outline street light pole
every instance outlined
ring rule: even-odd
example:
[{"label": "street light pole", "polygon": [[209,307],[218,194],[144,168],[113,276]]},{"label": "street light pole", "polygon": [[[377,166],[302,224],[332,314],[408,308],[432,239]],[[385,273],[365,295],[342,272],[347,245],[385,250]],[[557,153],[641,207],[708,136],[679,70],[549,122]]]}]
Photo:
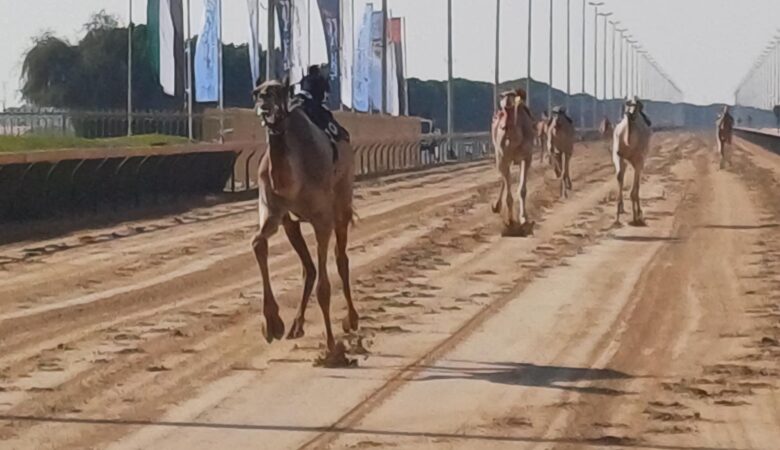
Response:
[{"label": "street light pole", "polygon": [[495,52],[495,64],[494,68],[495,72],[494,77],[494,111],[498,111],[498,93],[500,78],[499,80],[500,57],[500,18],[501,0],[496,0],[496,21]]},{"label": "street light pole", "polygon": [[603,29],[603,57],[602,86],[602,96],[604,113],[606,116],[607,85],[607,43],[608,39],[607,32],[607,25],[609,18],[614,13],[603,13],[598,15],[604,18]]},{"label": "street light pole", "polygon": [[599,14],[598,9],[605,3],[601,2],[589,2],[590,6],[594,6],[594,86],[593,99],[592,122],[593,129],[597,127],[598,92],[598,77],[597,79],[598,71],[598,18]]},{"label": "street light pole", "polygon": [[447,103],[447,130],[448,134],[447,143],[447,151],[448,153],[452,145],[453,121],[453,66],[452,13],[452,0],[447,0],[447,17],[448,61]]},{"label": "street light pole", "polygon": [[133,0],[128,0],[129,13],[128,26],[128,51],[127,74],[128,79],[127,84],[127,135],[131,137],[133,133],[132,120],[132,58],[133,54],[132,49],[133,25]]},{"label": "street light pole", "polygon": [[612,26],[612,53],[611,60],[612,58],[611,67],[612,71],[611,80],[611,98],[614,99],[616,98],[616,64],[615,66],[616,58],[616,49],[617,27],[620,22],[618,21],[609,21]]},{"label": "street light pole", "polygon": [[527,38],[527,69],[526,90],[528,105],[530,108],[531,104],[531,70],[532,48],[532,6],[533,0],[527,0],[528,4]]},{"label": "street light pole", "polygon": [[570,108],[571,94],[571,0],[567,0],[567,31],[566,35],[567,43],[567,91],[566,106],[568,112]]},{"label": "street light pole", "polygon": [[585,126],[585,113],[586,91],[586,4],[587,0],[582,0],[582,40],[581,38],[582,51],[581,55],[582,59],[581,63],[582,67],[582,72],[581,93],[582,95],[580,103],[580,126],[584,128]]},{"label": "street light pole", "polygon": [[623,83],[624,77],[624,69],[623,65],[624,61],[624,47],[625,33],[626,29],[620,29],[616,30],[620,33],[619,64],[618,77],[619,75],[619,96],[621,99],[625,97],[624,94],[624,87]]},{"label": "street light pole", "polygon": [[554,32],[553,28],[554,24],[554,15],[553,0],[550,0],[549,5],[549,54],[548,77],[548,106],[547,110],[550,114],[552,110],[553,68],[553,46]]}]

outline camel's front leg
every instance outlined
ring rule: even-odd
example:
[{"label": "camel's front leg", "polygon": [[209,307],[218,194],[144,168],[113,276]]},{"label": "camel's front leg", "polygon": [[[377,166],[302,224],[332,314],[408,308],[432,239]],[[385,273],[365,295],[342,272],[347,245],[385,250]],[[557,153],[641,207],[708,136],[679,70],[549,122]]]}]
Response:
[{"label": "camel's front leg", "polygon": [[720,159],[720,168],[723,169],[725,164],[724,162],[725,158],[724,151],[724,144],[723,140],[720,135],[718,135],[716,140],[717,144],[717,149]]},{"label": "camel's front leg", "polygon": [[643,216],[643,214],[640,203],[640,187],[643,168],[641,163],[634,166],[634,179],[631,192],[633,219],[632,225],[637,226],[646,226]]},{"label": "camel's front leg", "polygon": [[520,162],[520,177],[518,190],[519,202],[518,216],[520,224],[525,224],[528,220],[527,210],[526,205],[527,183],[532,157],[527,157]]},{"label": "camel's front leg", "polygon": [[304,330],[305,314],[308,302],[313,289],[317,274],[316,269],[310,254],[305,240],[301,232],[300,222],[294,221],[287,215],[283,220],[283,226],[289,241],[302,262],[304,282],[303,292],[298,311],[287,338],[290,339],[296,339],[304,336]]},{"label": "camel's front leg", "polygon": [[504,195],[507,188],[508,178],[508,174],[506,174],[504,169],[499,168],[500,174],[500,186],[498,196],[495,202],[492,207],[492,211],[497,214],[501,212],[502,208],[501,203],[502,205]]},{"label": "camel's front leg", "polygon": [[566,185],[567,189],[570,190],[572,189],[572,183],[570,173],[570,165],[571,157],[572,153],[568,153],[566,158],[564,166],[564,169]]},{"label": "camel's front leg", "polygon": [[325,324],[327,344],[329,351],[335,350],[335,341],[331,326],[330,315],[330,307],[331,287],[327,268],[328,252],[330,239],[333,232],[333,227],[332,223],[316,223],[314,225],[317,244],[318,268],[317,299],[320,306]]},{"label": "camel's front leg", "polygon": [[348,314],[342,322],[344,332],[357,331],[359,324],[359,316],[353,302],[351,294],[349,267],[349,260],[347,252],[349,225],[351,217],[344,217],[337,221],[335,230],[336,240],[336,259],[338,272],[342,281],[342,286],[348,309]]},{"label": "camel's front leg", "polygon": [[282,339],[284,335],[285,327],[283,322],[279,315],[279,308],[272,291],[268,266],[268,240],[278,229],[280,218],[276,216],[269,216],[269,212],[267,206],[262,204],[261,199],[260,216],[260,232],[252,239],[252,247],[261,272],[263,287],[263,313],[265,320],[265,327],[263,331],[267,342],[271,343],[274,339],[278,340]]},{"label": "camel's front leg", "polygon": [[568,160],[567,156],[565,152],[560,152],[561,168],[561,177],[560,175],[561,183],[561,198],[565,200],[568,196],[567,187],[568,187],[567,183],[568,171]]},{"label": "camel's front leg", "polygon": [[617,194],[617,206],[616,219],[615,224],[618,225],[620,224],[620,215],[626,212],[624,208],[623,199],[623,191],[624,179],[627,166],[626,167],[626,162],[615,153],[613,153],[613,157],[616,168],[618,189]]}]

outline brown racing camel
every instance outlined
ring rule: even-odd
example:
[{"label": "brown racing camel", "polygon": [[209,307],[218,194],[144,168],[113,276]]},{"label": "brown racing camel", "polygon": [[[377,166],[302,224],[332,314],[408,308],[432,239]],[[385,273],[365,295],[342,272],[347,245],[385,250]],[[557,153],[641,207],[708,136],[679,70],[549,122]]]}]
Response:
[{"label": "brown racing camel", "polygon": [[724,169],[727,161],[726,148],[726,144],[731,145],[732,139],[734,120],[729,111],[729,106],[724,106],[721,114],[716,121],[717,135],[718,151],[720,155],[720,168]]},{"label": "brown racing camel", "polygon": [[[515,91],[503,93],[501,97],[500,109],[495,116],[491,128],[491,134],[495,149],[496,159],[496,166],[501,178],[501,185],[498,197],[492,208],[494,213],[501,214],[504,226],[504,234],[525,236],[533,230],[533,222],[529,221],[525,202],[527,189],[527,180],[533,156],[534,135],[534,125],[531,113],[525,103],[526,97],[525,90],[519,89]],[[520,166],[519,201],[519,210],[514,214],[514,202],[511,190],[512,186],[510,177],[511,167],[513,163]]]},{"label": "brown racing camel", "polygon": [[[331,237],[335,233],[335,249],[337,266],[348,308],[348,314],[343,323],[345,331],[357,330],[359,318],[352,301],[349,278],[349,260],[347,255],[348,229],[353,219],[353,151],[348,141],[339,141],[335,149],[325,133],[312,122],[301,107],[290,109],[289,102],[289,82],[268,81],[253,91],[257,110],[267,128],[268,148],[259,165],[259,232],[251,242],[261,272],[263,287],[263,313],[265,320],[264,335],[269,343],[283,338],[285,328],[270,284],[268,264],[268,239],[282,226],[293,248],[302,262],[304,281],[303,293],[298,311],[287,337],[292,340],[303,336],[306,306],[317,279],[316,295],[324,318],[328,350],[331,355],[336,347],[330,319],[330,305],[331,289],[327,271],[328,249]],[[317,266],[315,267],[301,231],[301,221],[310,223],[313,227],[317,246]]]},{"label": "brown racing camel", "polygon": [[575,130],[572,121],[566,114],[564,109],[554,107],[547,134],[548,152],[553,159],[554,168],[556,175],[561,181],[561,198],[568,198],[568,190],[572,189],[572,185],[570,175],[570,162],[573,152],[575,137]]},{"label": "brown racing camel", "polygon": [[625,212],[623,204],[623,186],[627,163],[631,164],[634,170],[634,180],[631,192],[633,219],[630,224],[634,226],[646,226],[640,204],[640,186],[642,173],[648,152],[650,140],[652,134],[651,123],[644,113],[642,103],[636,98],[627,101],[623,118],[614,130],[613,143],[613,161],[617,172],[618,192],[618,199],[616,220],[615,224],[620,225],[620,214]]}]

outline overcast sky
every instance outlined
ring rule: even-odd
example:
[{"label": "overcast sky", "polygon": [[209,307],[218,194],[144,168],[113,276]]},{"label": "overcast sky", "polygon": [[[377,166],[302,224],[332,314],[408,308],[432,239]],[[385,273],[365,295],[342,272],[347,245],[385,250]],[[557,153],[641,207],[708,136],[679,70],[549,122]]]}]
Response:
[{"label": "overcast sky", "polygon": [[[612,19],[620,20],[676,81],[685,94],[686,101],[701,104],[733,101],[733,93],[738,83],[757,56],[775,33],[780,15],[780,0],[605,0],[602,10],[615,13]],[[75,42],[83,35],[83,25],[92,13],[104,9],[126,24],[128,19],[128,0],[0,0],[0,88],[5,85],[9,106],[21,103],[18,95],[21,60],[33,37],[47,30]],[[387,0],[393,15],[407,17],[409,75],[425,79],[446,79],[446,0]],[[495,0],[454,0],[454,71],[456,76],[476,80],[493,81]],[[502,0],[501,67],[501,80],[520,78],[526,74],[527,0]],[[548,76],[549,0],[533,0],[533,33],[532,74],[535,79],[546,81]],[[566,90],[566,0],[554,0],[554,86]],[[247,40],[246,0],[223,0],[225,41],[241,43]],[[572,7],[572,91],[581,91],[582,0],[570,0]],[[586,61],[591,66],[593,56],[593,8],[588,6],[586,26]],[[192,0],[192,28],[196,33],[202,22],[202,0]],[[146,0],[132,0],[135,9],[133,19],[140,24],[146,21]],[[593,68],[586,71],[586,90],[593,91]],[[355,0],[356,16],[360,17],[365,0]]]}]

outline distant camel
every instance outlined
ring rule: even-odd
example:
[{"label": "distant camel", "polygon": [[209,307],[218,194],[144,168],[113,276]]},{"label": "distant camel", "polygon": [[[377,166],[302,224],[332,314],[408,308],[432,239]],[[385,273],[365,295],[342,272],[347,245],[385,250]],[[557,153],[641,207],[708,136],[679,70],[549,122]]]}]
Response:
[{"label": "distant camel", "polygon": [[533,127],[534,127],[535,143],[540,148],[540,154],[539,161],[543,163],[545,155],[548,157],[548,162],[552,162],[551,158],[548,152],[547,134],[547,129],[550,122],[550,119],[547,112],[543,112],[540,120],[534,122]]},{"label": "distant camel", "polygon": [[642,173],[649,148],[650,139],[652,134],[651,123],[644,113],[642,103],[635,97],[627,102],[623,118],[614,130],[613,145],[613,161],[617,172],[618,192],[618,200],[616,220],[616,224],[620,224],[620,214],[625,212],[623,204],[623,185],[627,162],[631,164],[634,170],[634,180],[631,192],[633,219],[630,224],[636,226],[646,226],[640,204],[640,186]]},{"label": "distant camel", "polygon": [[734,120],[729,111],[729,106],[724,106],[721,114],[718,118],[716,124],[718,149],[720,156],[720,169],[724,168],[728,159],[726,153],[726,144],[731,145],[732,139]]},{"label": "distant camel", "polygon": [[[263,313],[265,320],[264,334],[269,343],[283,337],[285,329],[270,283],[268,264],[268,240],[281,225],[303,265],[304,287],[299,309],[287,339],[295,339],[304,336],[304,320],[306,307],[316,279],[317,283],[317,299],[323,314],[328,349],[331,354],[336,347],[330,319],[330,305],[331,289],[327,267],[329,242],[335,230],[336,245],[335,249],[337,266],[348,307],[348,314],[343,323],[345,331],[357,329],[359,318],[352,301],[349,278],[349,260],[346,252],[348,241],[348,228],[353,218],[353,151],[348,141],[341,140],[334,145],[323,131],[312,122],[302,108],[289,108],[289,82],[267,81],[253,91],[257,110],[267,128],[268,148],[259,165],[259,232],[251,242],[261,273],[263,285]],[[301,232],[300,221],[311,223],[316,236],[318,264],[316,268]]]},{"label": "distant camel", "polygon": [[609,139],[612,135],[614,130],[612,125],[609,119],[605,116],[602,120],[599,127],[599,134],[601,139]]},{"label": "distant camel", "polygon": [[[533,156],[534,132],[534,126],[531,113],[525,103],[526,95],[523,89],[516,90],[501,94],[500,109],[495,115],[491,128],[491,134],[495,149],[496,159],[496,165],[501,177],[501,185],[499,195],[493,206],[493,212],[502,215],[506,235],[516,233],[523,235],[529,234],[533,227],[533,222],[529,222],[526,205],[527,180]],[[514,214],[512,188],[510,176],[511,167],[513,163],[520,165],[519,202],[519,210],[517,215]]]},{"label": "distant camel", "polygon": [[565,109],[555,107],[553,111],[547,134],[548,152],[551,155],[556,175],[561,181],[561,198],[568,198],[568,190],[572,189],[570,173],[570,162],[573,152],[575,137],[575,131],[572,120],[566,114]]}]

